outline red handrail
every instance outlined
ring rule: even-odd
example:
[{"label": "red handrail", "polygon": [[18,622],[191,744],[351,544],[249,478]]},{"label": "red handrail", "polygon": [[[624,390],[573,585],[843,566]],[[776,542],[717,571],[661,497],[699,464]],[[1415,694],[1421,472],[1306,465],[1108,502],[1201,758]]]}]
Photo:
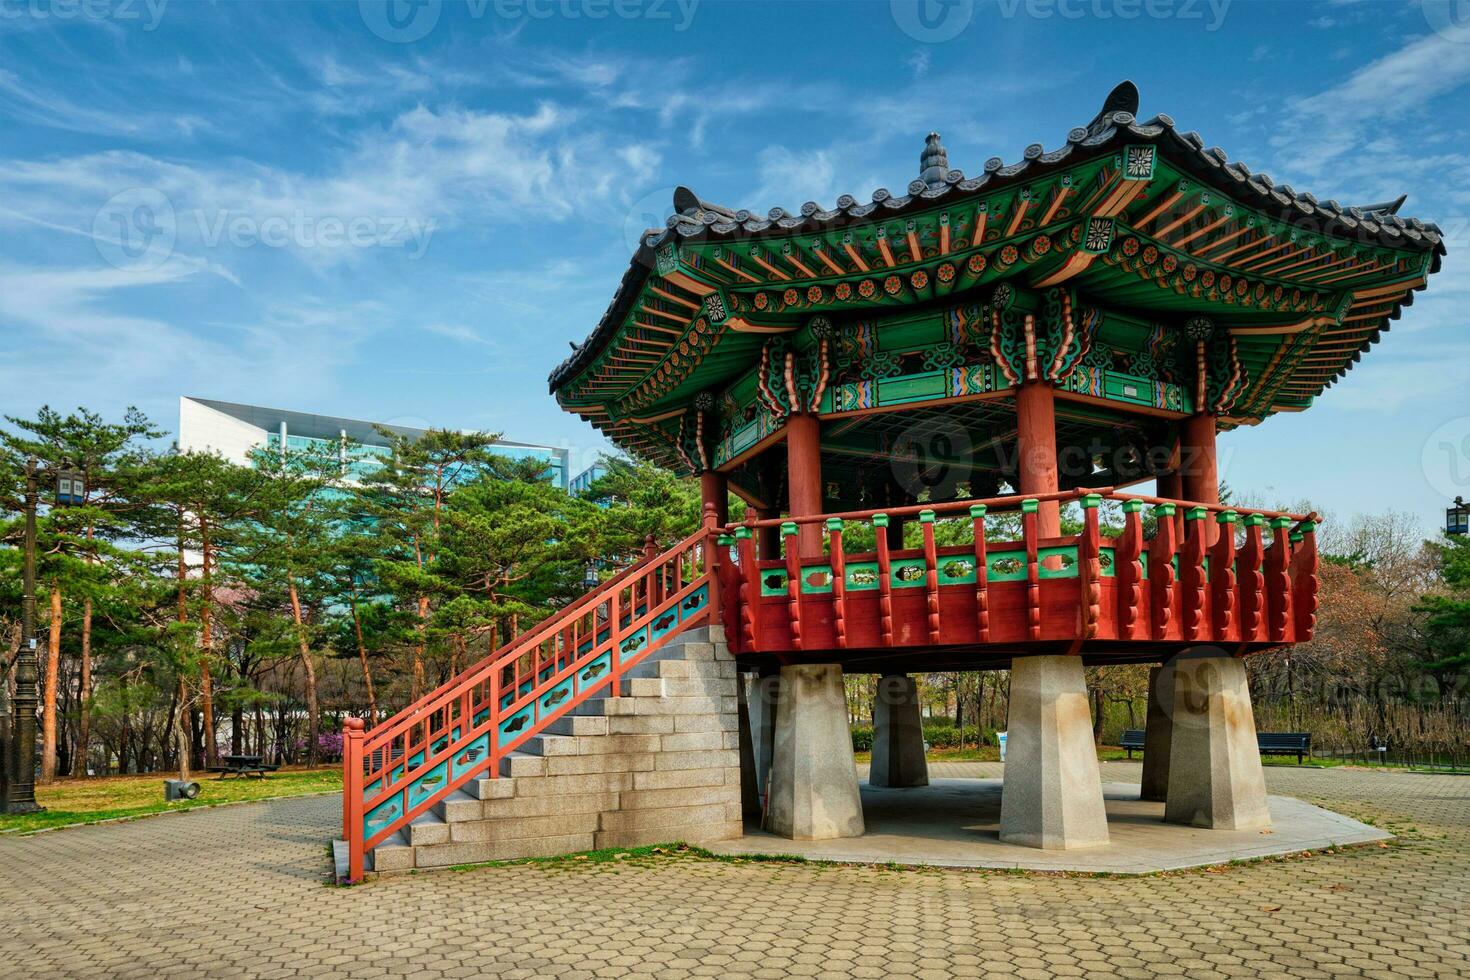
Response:
[{"label": "red handrail", "polygon": [[358,719],[349,719],[345,733],[343,829],[348,848],[350,881],[361,879],[366,854],[472,778],[497,777],[500,758],[591,695],[615,685],[626,669],[679,631],[711,619],[718,607],[714,514],[707,511],[702,529],[663,553],[649,555],[390,718],[365,735]]}]

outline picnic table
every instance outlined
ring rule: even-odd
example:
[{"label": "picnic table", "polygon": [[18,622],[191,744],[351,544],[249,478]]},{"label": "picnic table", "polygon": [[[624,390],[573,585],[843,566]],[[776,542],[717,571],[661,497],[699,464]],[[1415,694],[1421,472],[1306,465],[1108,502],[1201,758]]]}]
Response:
[{"label": "picnic table", "polygon": [[207,771],[219,773],[220,780],[230,776],[263,778],[266,773],[276,771],[280,766],[273,764],[264,764],[262,755],[226,755],[222,757],[222,764],[209,767]]}]

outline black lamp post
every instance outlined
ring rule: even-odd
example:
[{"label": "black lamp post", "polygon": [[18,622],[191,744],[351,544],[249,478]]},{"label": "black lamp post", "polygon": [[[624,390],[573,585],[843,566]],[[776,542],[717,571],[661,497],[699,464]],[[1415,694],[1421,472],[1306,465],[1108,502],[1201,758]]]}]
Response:
[{"label": "black lamp post", "polygon": [[24,534],[21,644],[16,663],[16,687],[13,728],[9,756],[5,761],[10,777],[5,793],[4,812],[11,814],[35,813],[45,809],[36,803],[34,795],[37,692],[38,675],[35,628],[36,610],[36,593],[35,568],[37,491],[35,458],[29,458],[26,465],[24,508]]},{"label": "black lamp post", "polygon": [[1461,535],[1470,534],[1470,506],[1461,497],[1457,497],[1454,505],[1446,510],[1446,533],[1450,535]]}]

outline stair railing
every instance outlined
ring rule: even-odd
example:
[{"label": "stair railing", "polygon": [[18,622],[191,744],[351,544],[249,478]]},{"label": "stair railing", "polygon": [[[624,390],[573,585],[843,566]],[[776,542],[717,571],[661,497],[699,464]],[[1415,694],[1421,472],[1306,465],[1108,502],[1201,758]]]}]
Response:
[{"label": "stair railing", "polygon": [[686,628],[719,621],[718,563],[725,549],[717,546],[714,512],[707,508],[702,528],[663,553],[651,554],[366,733],[361,719],[348,719],[344,731],[343,835],[348,847],[348,880],[361,880],[367,853],[407,827],[417,818],[472,779],[498,777],[501,760],[556,719],[599,692],[613,692],[625,671]]}]

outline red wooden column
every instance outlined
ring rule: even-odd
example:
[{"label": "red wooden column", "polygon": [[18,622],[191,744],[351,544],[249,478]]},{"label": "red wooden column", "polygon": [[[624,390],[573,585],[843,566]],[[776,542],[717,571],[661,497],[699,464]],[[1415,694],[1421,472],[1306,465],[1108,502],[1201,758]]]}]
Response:
[{"label": "red wooden column", "polygon": [[[788,515],[794,518],[822,514],[823,498],[820,452],[820,424],[815,414],[795,413],[787,418],[786,437],[788,480]],[[798,545],[800,557],[821,557],[823,549],[822,529],[819,523],[799,524]]]},{"label": "red wooden column", "polygon": [[1208,413],[1200,413],[1187,418],[1181,428],[1180,472],[1184,499],[1212,507],[1219,504],[1219,495],[1216,448],[1216,416]]},{"label": "red wooden column", "polygon": [[[1054,388],[1048,382],[1027,382],[1022,385],[1016,395],[1019,458],[1018,468],[1019,492],[1025,496],[1034,496],[1056,492],[1059,488],[1056,441]],[[1037,530],[1041,538],[1060,536],[1059,504],[1055,501],[1045,501],[1039,506]]]},{"label": "red wooden column", "polygon": [[[1180,474],[1184,499],[1209,506],[1219,505],[1219,493],[1216,448],[1216,416],[1208,413],[1198,413],[1186,419],[1181,428],[1180,451]],[[1218,527],[1212,519],[1207,519],[1199,526],[1206,536],[1205,545],[1210,548],[1218,537]]]},{"label": "red wooden column", "polygon": [[702,511],[707,510],[712,503],[715,510],[715,522],[717,526],[722,527],[729,523],[728,508],[728,483],[726,475],[714,470],[706,470],[700,474],[701,504]]}]

